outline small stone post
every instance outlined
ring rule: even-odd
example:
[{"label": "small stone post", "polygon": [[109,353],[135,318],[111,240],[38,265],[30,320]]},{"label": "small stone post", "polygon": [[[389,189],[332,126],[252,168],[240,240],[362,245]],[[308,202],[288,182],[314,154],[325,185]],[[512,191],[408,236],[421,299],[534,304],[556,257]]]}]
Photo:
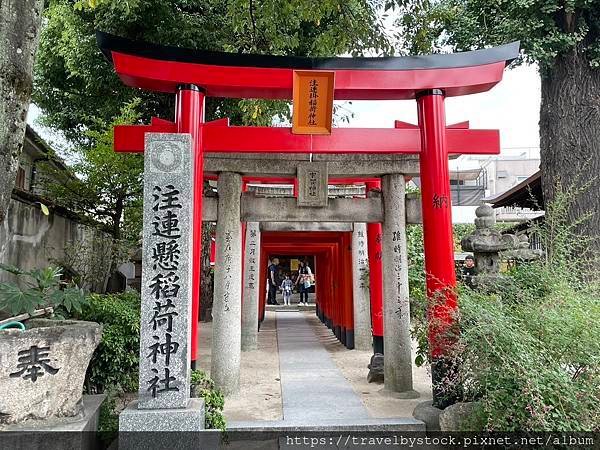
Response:
[{"label": "small stone post", "polygon": [[240,213],[240,207],[242,187],[242,178],[238,173],[224,172],[219,175],[218,182],[218,217],[216,233],[216,252],[214,286],[212,356],[211,363],[211,376],[217,385],[225,395],[235,394],[239,389],[241,348],[241,250],[242,244]]},{"label": "small stone post", "polygon": [[387,390],[399,393],[402,398],[415,398],[420,395],[413,390],[410,324],[410,317],[407,250],[405,222],[405,181],[402,174],[392,174],[383,176],[382,181],[384,208],[384,221],[382,227],[383,235],[382,240],[383,262],[384,326],[384,385]]},{"label": "small stone post", "polygon": [[[119,416],[119,431],[196,431],[204,428],[204,415],[203,400],[190,399],[192,282],[193,194],[193,164],[191,139],[189,134],[170,134],[146,133],[144,161],[144,196],[143,251],[141,292],[140,357],[138,400],[133,402]],[[137,444],[127,438],[132,434],[125,434],[119,446],[134,449]]]},{"label": "small stone post", "polygon": [[368,351],[372,350],[372,340],[369,296],[368,289],[365,285],[365,277],[367,272],[368,264],[367,237],[366,223],[354,223],[354,229],[352,237],[353,289],[354,349]]},{"label": "small stone post", "polygon": [[242,307],[242,316],[241,347],[242,351],[254,350],[257,348],[258,330],[258,315],[260,251],[260,228],[258,222],[248,222],[246,226],[245,255],[245,259],[243,281],[244,285]]}]

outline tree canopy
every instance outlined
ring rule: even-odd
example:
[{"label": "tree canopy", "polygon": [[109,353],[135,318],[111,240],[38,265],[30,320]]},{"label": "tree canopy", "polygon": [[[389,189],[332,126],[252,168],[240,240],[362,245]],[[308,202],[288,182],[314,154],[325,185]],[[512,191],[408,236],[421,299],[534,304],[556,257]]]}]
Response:
[{"label": "tree canopy", "polygon": [[[578,192],[570,206],[570,218],[573,223],[580,222],[579,231],[582,235],[594,237],[589,249],[600,251],[600,197],[600,183],[597,176],[600,170],[600,4],[599,0],[397,0],[398,12],[397,24],[404,36],[403,48],[413,53],[427,53],[433,51],[467,50],[519,40],[523,51],[519,62],[537,63],[541,77],[540,148],[543,191],[546,204],[552,203],[559,192],[585,180],[593,180],[586,192]],[[520,99],[514,99],[516,108]],[[590,216],[582,223],[581,218]]]},{"label": "tree canopy", "polygon": [[[119,227],[123,222],[132,239],[138,230],[142,164],[138,156],[111,153],[112,125],[127,120],[131,122],[148,122],[151,117],[172,118],[174,107],[174,96],[138,90],[124,86],[98,48],[95,39],[95,31],[100,30],[137,40],[191,48],[232,52],[311,56],[337,55],[346,53],[357,54],[368,50],[387,54],[392,50],[378,11],[385,5],[365,0],[327,0],[315,3],[303,0],[290,1],[218,0],[105,0],[89,1],[51,0],[45,14],[46,21],[41,38],[35,72],[34,102],[43,110],[45,124],[61,131],[72,142],[79,161],[73,168],[82,181],[66,179],[52,189],[58,202],[103,221],[108,221],[115,236],[121,235]],[[206,120],[229,116],[233,123],[269,125],[274,117],[289,118],[289,107],[287,102],[260,100],[219,99],[209,98],[206,105]]]},{"label": "tree canopy", "polygon": [[[85,141],[83,131],[111,121],[124,105],[139,97],[140,120],[147,121],[151,116],[172,117],[173,96],[138,91],[123,85],[97,47],[94,34],[97,29],[138,40],[190,48],[245,53],[261,53],[306,56],[336,55],[345,53],[358,54],[367,50],[388,54],[392,50],[378,12],[382,5],[365,0],[286,1],[221,0],[129,0],[124,2],[102,1],[94,8],[74,8],[70,0],[52,0],[46,12],[47,23],[43,31],[36,65],[34,99],[45,115],[45,123],[64,132],[69,139],[75,142]],[[285,102],[209,99],[206,112],[207,119],[228,116],[236,123],[270,124],[272,116],[288,117],[289,109]]]},{"label": "tree canopy", "polygon": [[557,56],[566,54],[576,48],[585,53],[590,65],[597,68],[600,63],[600,0],[398,0],[399,16],[397,23],[404,35],[403,47],[412,53],[427,53],[440,50],[449,46],[457,50],[468,50],[520,40],[523,51],[523,60],[537,63],[545,73],[552,68]]}]

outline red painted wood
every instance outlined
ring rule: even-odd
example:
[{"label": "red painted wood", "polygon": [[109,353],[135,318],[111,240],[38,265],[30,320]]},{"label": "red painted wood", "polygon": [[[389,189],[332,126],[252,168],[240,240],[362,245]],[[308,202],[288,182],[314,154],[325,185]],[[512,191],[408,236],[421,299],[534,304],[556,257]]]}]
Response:
[{"label": "red painted wood", "polygon": [[[191,133],[194,159],[194,195],[192,257],[192,304],[191,319],[192,323],[191,342],[191,360],[196,362],[197,356],[198,328],[200,295],[202,239],[202,207],[203,185],[203,164],[202,135],[199,131],[198,124],[204,122],[204,94],[198,90],[188,89],[183,89],[177,92],[176,107],[177,133]],[[152,127],[165,126],[172,126],[158,123]]]},{"label": "red painted wood", "polygon": [[[297,178],[261,176],[247,176],[243,177],[243,182],[250,184],[285,184],[294,186],[297,182]],[[351,184],[360,185],[370,181],[379,181],[379,178],[370,178],[354,177],[352,178],[329,178],[328,184],[333,185],[349,185]],[[218,181],[218,175],[210,174],[205,174],[204,180]]]},{"label": "red painted wood", "polygon": [[403,121],[398,120],[394,120],[394,128],[399,129],[418,129],[418,125]]},{"label": "red painted wood", "polygon": [[[292,99],[293,68],[269,68],[222,66],[160,60],[125,54],[113,51],[112,58],[116,72],[126,85],[153,91],[174,93],[178,85],[188,83],[200,86],[206,90],[206,96],[214,97]],[[415,98],[415,94],[426,89],[443,89],[447,96],[465,95],[487,91],[502,79],[505,61],[484,65],[454,68],[407,70],[335,70],[335,100],[395,100]]]},{"label": "red painted wood", "polygon": [[[261,252],[266,258],[269,254],[308,255],[316,255],[316,267],[312,268],[317,278],[317,303],[325,315],[332,320],[334,325],[347,329],[352,329],[353,325],[351,232],[263,232],[261,238]],[[265,284],[261,289],[266,289],[266,279]]]},{"label": "red painted wood", "polygon": [[114,127],[114,134],[113,138],[114,142],[114,151],[119,152],[143,152],[145,143],[145,134],[150,132],[163,133],[173,133],[177,132],[177,126],[174,124],[153,124],[151,125],[119,125]]},{"label": "red painted wood", "polygon": [[456,280],[454,264],[454,247],[451,212],[451,199],[448,164],[448,148],[445,121],[444,95],[424,95],[418,99],[419,122],[423,144],[420,159],[421,187],[426,281],[427,293],[430,300],[429,317],[429,339],[433,358],[444,356],[444,340],[440,338],[453,323],[453,316],[457,306],[457,300],[455,292]]},{"label": "red painted wood", "polygon": [[[232,127],[213,125],[201,127],[204,152],[233,153],[316,153],[323,154],[382,153],[386,154],[405,153],[419,153],[422,149],[419,128],[334,128],[330,136],[293,135],[290,128],[276,127]],[[447,146],[449,154],[500,154],[499,130],[471,130],[462,128],[447,128]],[[170,125],[124,125],[115,127],[114,146],[116,152],[143,152],[145,132],[176,132]]]},{"label": "red painted wood", "polygon": [[[256,127],[215,127],[203,129],[207,152],[264,153],[318,153],[322,154],[339,153],[345,154],[354,153],[419,153],[421,149],[420,129],[375,128],[371,129],[359,128],[337,128],[332,130],[332,134],[328,136],[318,135],[292,135],[290,128]],[[448,153],[465,154],[498,154],[500,150],[498,130],[482,130],[448,129]]]},{"label": "red painted wood", "polygon": [[[367,239],[369,263],[370,304],[371,308],[371,316],[373,335],[382,337],[384,332],[383,321],[383,290],[382,247],[382,227],[381,223],[367,223]],[[381,189],[381,180],[366,183],[367,190]]]}]

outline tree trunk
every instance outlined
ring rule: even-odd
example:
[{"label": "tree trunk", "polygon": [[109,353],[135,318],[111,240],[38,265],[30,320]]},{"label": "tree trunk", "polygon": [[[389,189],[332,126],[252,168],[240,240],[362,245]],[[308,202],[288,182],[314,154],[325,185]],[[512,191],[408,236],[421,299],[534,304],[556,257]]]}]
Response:
[{"label": "tree trunk", "polygon": [[123,217],[124,207],[125,198],[123,196],[119,196],[116,201],[114,210],[114,214],[112,218],[113,221],[112,226],[112,234],[115,240],[121,240],[121,222]]},{"label": "tree trunk", "polygon": [[577,229],[578,234],[592,237],[589,250],[595,252],[600,251],[600,185],[600,106],[600,70],[590,67],[588,57],[580,50],[576,49],[569,54],[557,57],[551,70],[542,76],[542,97],[540,117],[540,138],[542,181],[545,205],[553,201],[558,193],[557,186],[562,190],[577,188],[586,183],[591,183],[588,189],[575,195],[568,208],[568,216],[570,224],[588,213],[593,213],[592,217],[583,222]]},{"label": "tree trunk", "polygon": [[202,235],[202,261],[201,265],[202,269],[201,284],[201,289],[200,320],[206,322],[212,321],[211,315],[213,300],[213,275],[210,263],[210,251],[212,238],[215,228],[215,224],[211,222],[203,222]]},{"label": "tree trunk", "polygon": [[[215,223],[203,221],[202,226],[202,233],[201,278],[201,292],[199,316],[201,321],[206,322],[213,321],[211,316],[213,301],[213,273],[210,264],[210,254],[212,238],[216,228]],[[207,181],[205,181],[204,188],[204,197],[216,197],[216,193],[212,189]]]},{"label": "tree trunk", "polygon": [[103,293],[121,292],[122,287],[117,284],[116,272],[119,266],[123,261],[121,235],[121,223],[124,211],[124,197],[118,197],[115,203],[114,213],[111,218],[112,222],[111,231],[111,240],[108,266],[104,284]]},{"label": "tree trunk", "polygon": [[41,16],[44,0],[0,0],[0,188],[0,222],[4,220],[14,185],[19,159],[22,149],[26,125],[26,118],[32,91],[32,76],[35,54],[38,46],[41,23]]}]

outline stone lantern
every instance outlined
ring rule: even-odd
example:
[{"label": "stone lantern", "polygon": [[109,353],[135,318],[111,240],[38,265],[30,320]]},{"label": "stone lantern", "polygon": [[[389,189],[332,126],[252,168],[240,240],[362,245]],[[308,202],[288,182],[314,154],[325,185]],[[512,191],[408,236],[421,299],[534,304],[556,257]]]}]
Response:
[{"label": "stone lantern", "polygon": [[495,218],[494,211],[489,205],[482,205],[477,208],[475,212],[476,216],[475,223],[476,228],[474,232],[462,239],[461,244],[463,251],[473,252],[475,260],[477,275],[497,276],[500,271],[500,257],[499,253],[507,250],[513,247],[515,238],[513,235],[502,235],[495,227],[496,222]]},{"label": "stone lantern", "polygon": [[480,287],[488,282],[492,282],[500,277],[500,268],[501,256],[523,261],[529,261],[540,257],[542,251],[529,249],[529,243],[526,235],[517,236],[513,234],[502,234],[495,227],[496,222],[493,208],[488,205],[481,205],[475,211],[476,216],[475,223],[476,228],[474,232],[462,239],[461,244],[463,251],[472,252],[474,256],[477,275],[473,278],[473,284]]}]

